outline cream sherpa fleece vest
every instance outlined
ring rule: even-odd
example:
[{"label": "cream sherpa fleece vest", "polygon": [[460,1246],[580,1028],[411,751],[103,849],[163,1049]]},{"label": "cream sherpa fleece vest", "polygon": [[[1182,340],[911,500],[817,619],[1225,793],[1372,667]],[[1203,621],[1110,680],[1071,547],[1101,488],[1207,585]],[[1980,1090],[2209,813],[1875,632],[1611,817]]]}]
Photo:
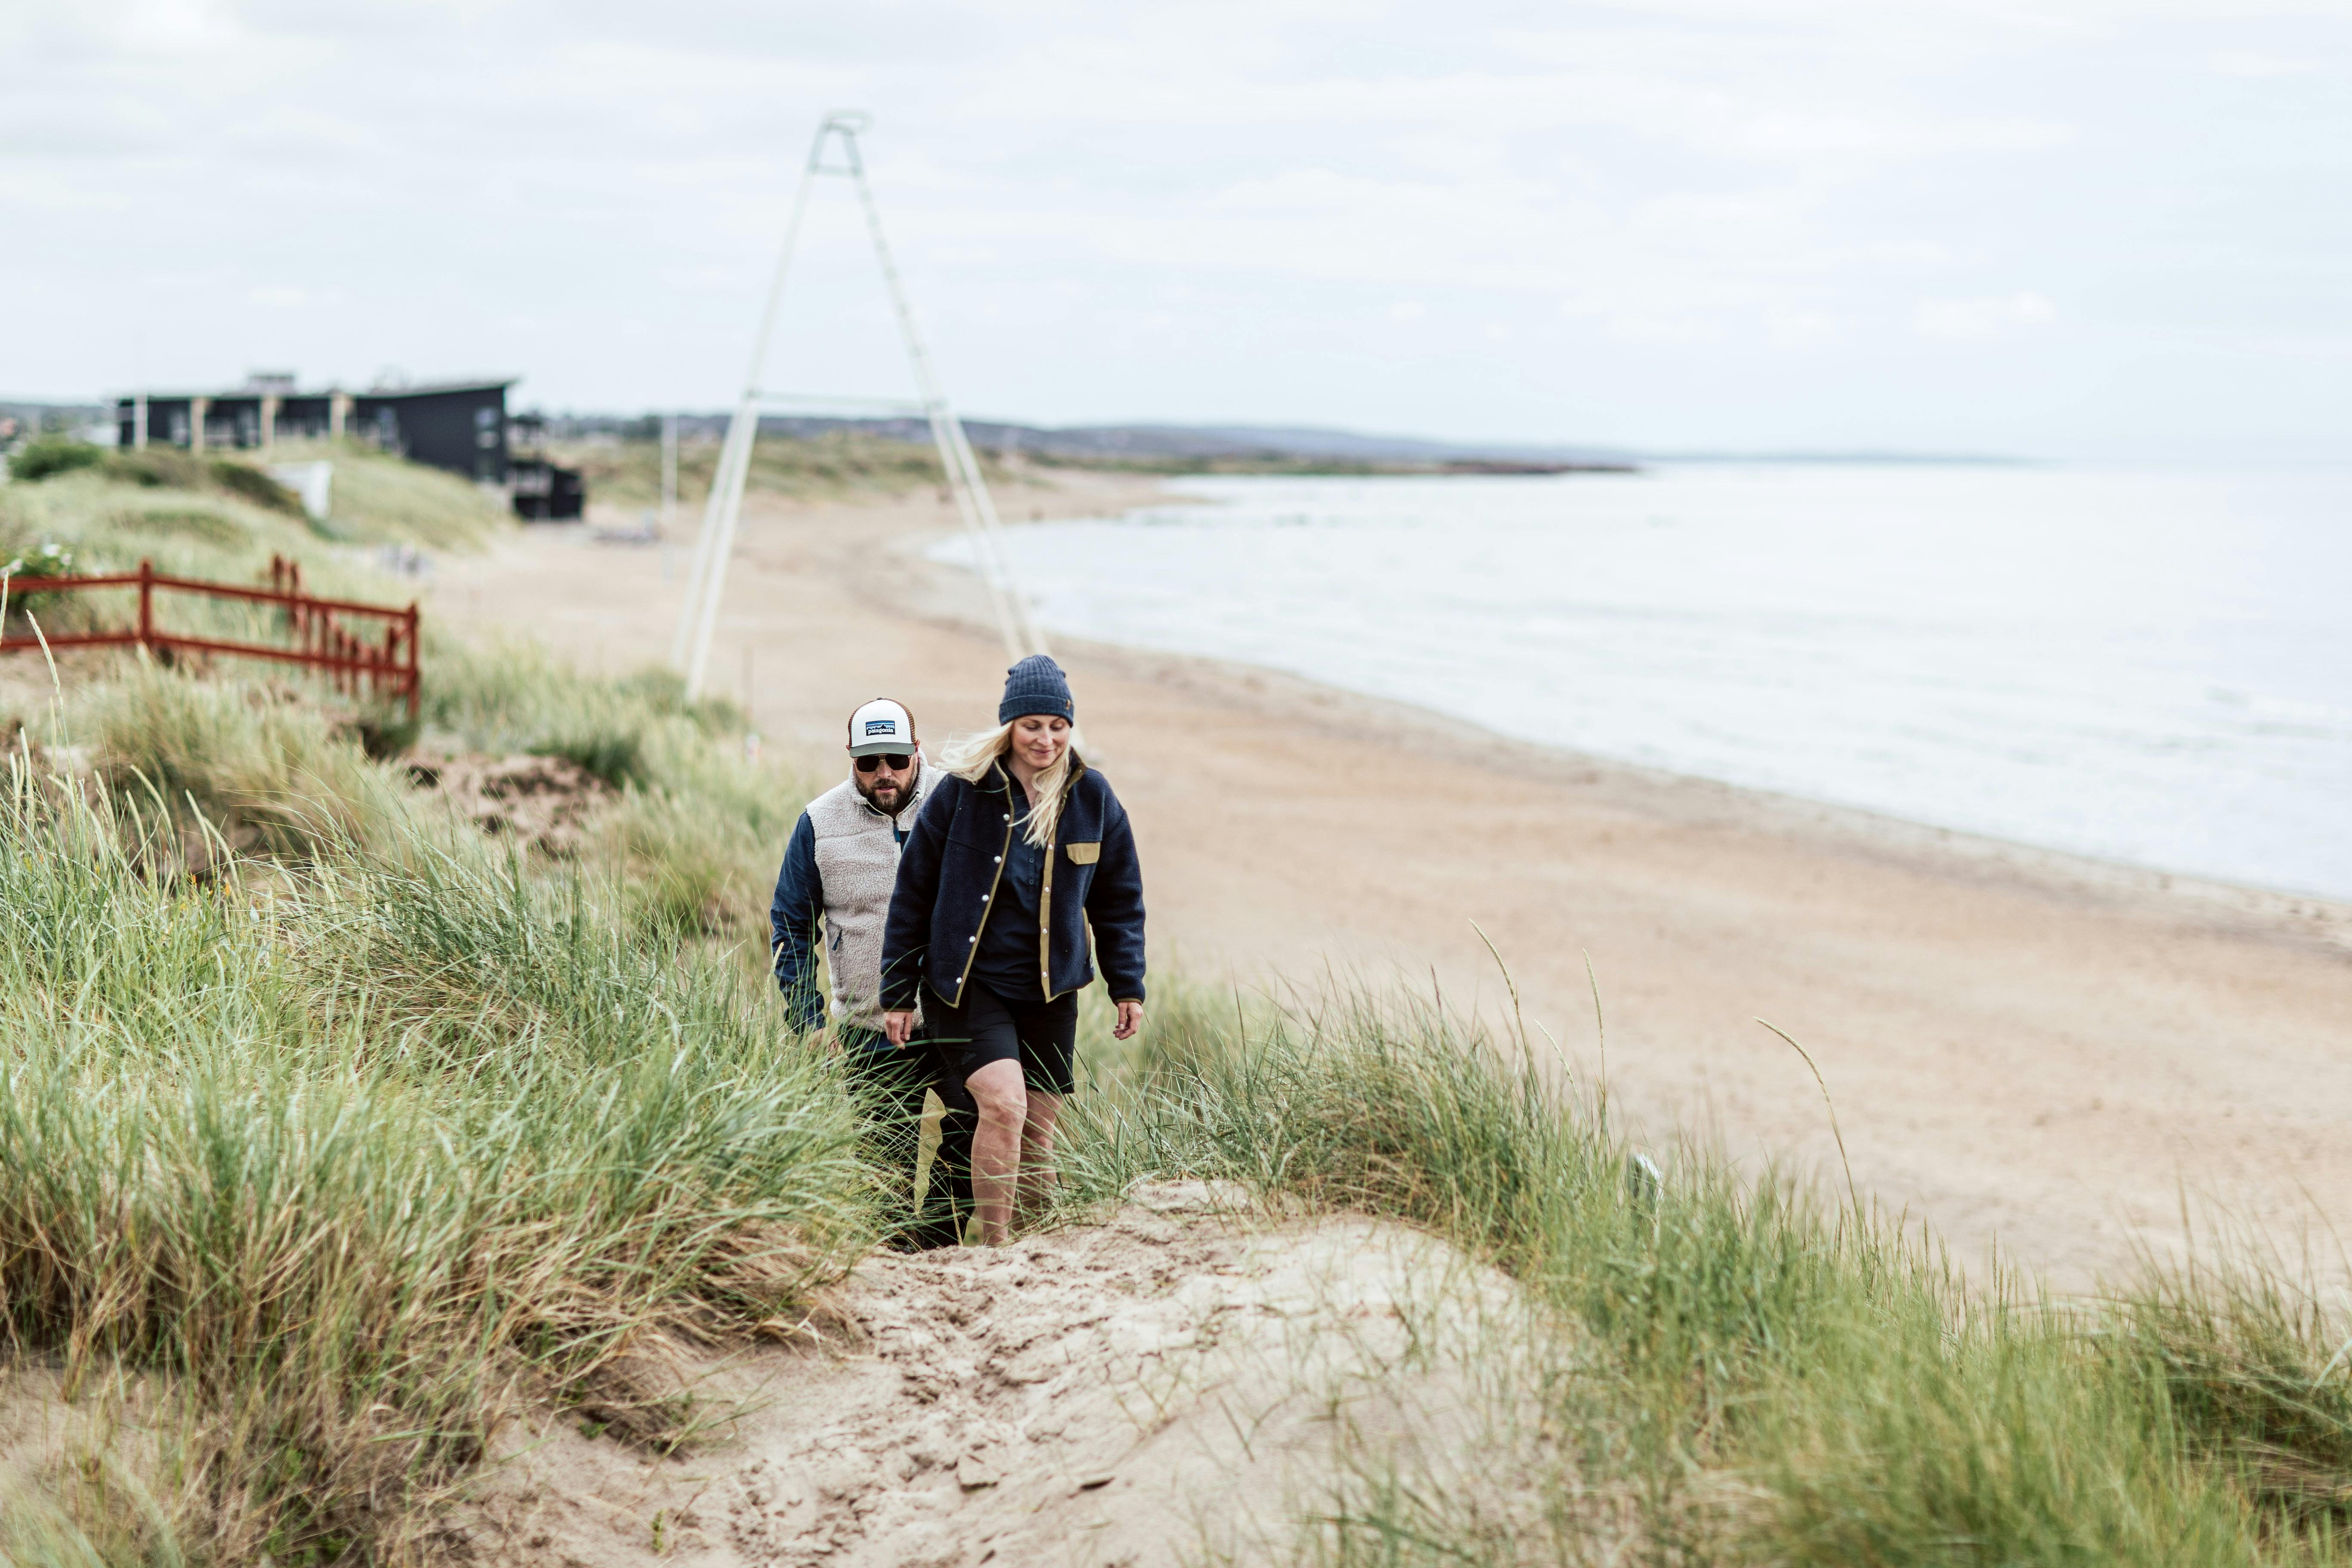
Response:
[{"label": "cream sherpa fleece vest", "polygon": [[[883,1022],[878,1004],[879,973],[884,931],[898,866],[899,849],[890,818],[868,805],[846,779],[808,805],[807,810],[815,840],[814,854],[823,889],[826,957],[834,1022],[879,1030]],[[927,763],[919,773],[916,792],[898,819],[909,827],[937,774]]]}]

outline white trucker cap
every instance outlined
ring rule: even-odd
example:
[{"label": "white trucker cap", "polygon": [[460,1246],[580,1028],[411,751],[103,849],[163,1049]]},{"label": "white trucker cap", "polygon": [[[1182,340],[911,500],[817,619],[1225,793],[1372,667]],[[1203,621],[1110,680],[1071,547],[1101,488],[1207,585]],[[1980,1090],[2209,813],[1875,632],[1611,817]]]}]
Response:
[{"label": "white trucker cap", "polygon": [[902,705],[886,699],[876,699],[858,708],[848,721],[848,752],[854,757],[890,752],[911,753],[916,750],[915,730],[912,716]]}]

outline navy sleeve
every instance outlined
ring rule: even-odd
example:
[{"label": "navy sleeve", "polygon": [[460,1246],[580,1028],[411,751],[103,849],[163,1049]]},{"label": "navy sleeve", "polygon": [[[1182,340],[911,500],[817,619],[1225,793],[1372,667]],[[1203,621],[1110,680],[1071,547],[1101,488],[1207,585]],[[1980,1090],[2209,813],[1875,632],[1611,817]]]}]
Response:
[{"label": "navy sleeve", "polygon": [[947,831],[956,807],[957,778],[944,778],[925,801],[901,849],[898,869],[886,924],[881,962],[880,999],[886,1011],[905,1011],[917,1006],[941,870]]},{"label": "navy sleeve", "polygon": [[1108,992],[1114,1001],[1145,1001],[1145,913],[1139,862],[1128,815],[1113,795],[1107,805],[1098,860],[1087,891],[1085,910],[1094,935],[1097,962]]},{"label": "navy sleeve", "polygon": [[806,812],[803,812],[791,837],[777,881],[771,910],[772,968],[793,1027],[805,1033],[824,1026],[826,1006],[818,986],[814,953],[818,923],[824,905],[821,876],[815,856],[814,826]]}]

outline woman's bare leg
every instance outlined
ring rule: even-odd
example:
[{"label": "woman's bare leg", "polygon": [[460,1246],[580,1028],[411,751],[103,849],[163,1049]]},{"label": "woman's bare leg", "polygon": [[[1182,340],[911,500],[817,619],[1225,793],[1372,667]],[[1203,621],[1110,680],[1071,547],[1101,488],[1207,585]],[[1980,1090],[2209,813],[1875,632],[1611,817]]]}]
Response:
[{"label": "woman's bare leg", "polygon": [[1008,1237],[1026,1128],[1037,1102],[1026,1094],[1023,1069],[1019,1060],[996,1060],[984,1065],[966,1080],[978,1109],[978,1123],[972,1142],[972,1180],[974,1205],[981,1221],[983,1246],[1002,1246]]},{"label": "woman's bare leg", "polygon": [[1049,1205],[1058,1176],[1052,1159],[1055,1121],[1062,1103],[1061,1096],[1033,1091],[1027,1095],[1018,1187],[1019,1217],[1024,1226],[1040,1216]]}]

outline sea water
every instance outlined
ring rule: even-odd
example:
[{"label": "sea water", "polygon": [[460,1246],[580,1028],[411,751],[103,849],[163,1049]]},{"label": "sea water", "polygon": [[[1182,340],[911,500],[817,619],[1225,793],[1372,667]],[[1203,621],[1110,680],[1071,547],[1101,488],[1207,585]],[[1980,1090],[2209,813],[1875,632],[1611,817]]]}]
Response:
[{"label": "sea water", "polygon": [[[2126,472],[2004,466],[1689,465],[1626,475],[1340,479],[1219,478],[1180,482],[1176,498],[1117,519],[1017,526],[1006,531],[1016,572],[1051,632],[1251,662],[1440,711],[1515,738],[2080,853],[2262,886],[2352,897],[2352,472]],[[937,552],[969,566],[970,543],[959,538]]]}]

